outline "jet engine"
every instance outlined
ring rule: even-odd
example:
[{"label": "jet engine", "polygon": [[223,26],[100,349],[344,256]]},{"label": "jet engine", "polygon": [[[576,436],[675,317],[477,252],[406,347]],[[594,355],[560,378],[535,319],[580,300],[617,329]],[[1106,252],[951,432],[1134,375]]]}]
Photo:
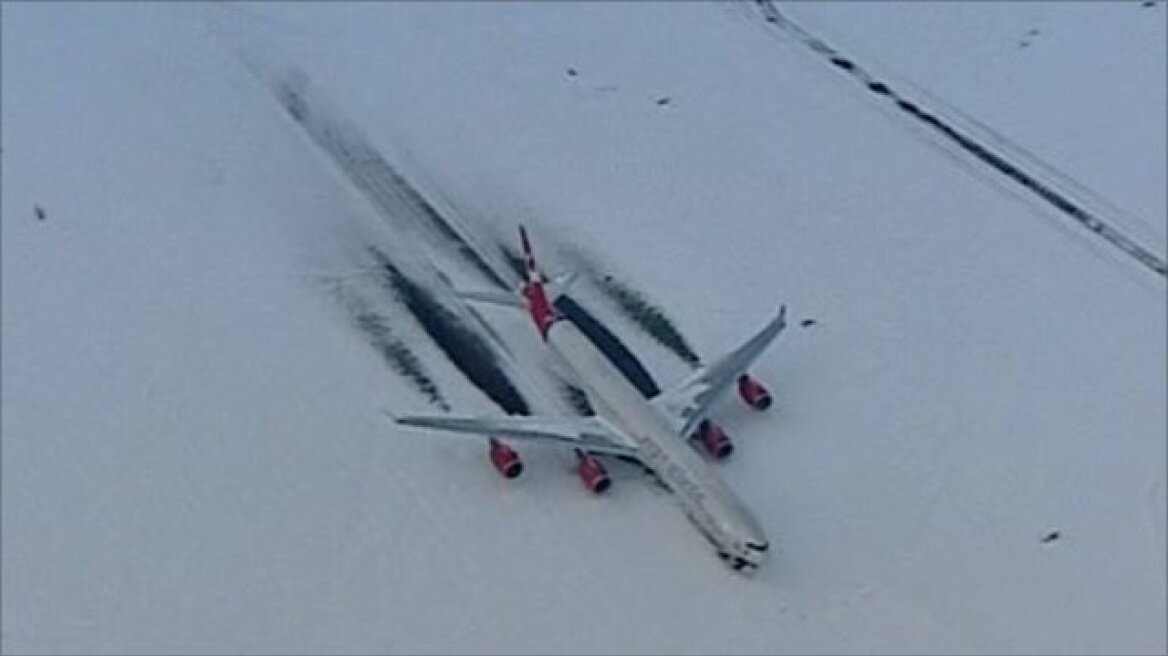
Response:
[{"label": "jet engine", "polygon": [[489,456],[492,463],[499,473],[506,478],[511,479],[518,477],[521,473],[523,469],[523,464],[519,456],[511,447],[495,438],[491,438]]},{"label": "jet engine", "polygon": [[722,429],[712,421],[704,420],[699,426],[696,436],[708,454],[715,459],[720,460],[725,458],[733,452],[733,445],[730,439]]},{"label": "jet engine", "polygon": [[594,456],[582,451],[577,451],[577,472],[584,486],[592,493],[599,494],[608,489],[612,482],[603,464]]},{"label": "jet engine", "polygon": [[738,387],[739,395],[745,403],[758,410],[765,410],[771,406],[772,402],[772,397],[768,390],[764,387],[756,380],[748,375],[744,374],[738,378]]}]

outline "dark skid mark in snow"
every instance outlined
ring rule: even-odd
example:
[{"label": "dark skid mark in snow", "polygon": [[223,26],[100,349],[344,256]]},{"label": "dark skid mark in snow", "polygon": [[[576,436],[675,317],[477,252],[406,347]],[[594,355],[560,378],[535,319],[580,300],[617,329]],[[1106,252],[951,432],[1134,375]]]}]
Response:
[{"label": "dark skid mark in snow", "polygon": [[771,0],[755,0],[767,21],[792,34],[813,51],[825,56],[834,65],[846,71],[875,93],[893,99],[902,111],[934,129],[960,148],[1029,191],[1063,214],[1161,276],[1168,276],[1168,266],[1162,258],[1139,244],[1115,227],[1084,207],[1063,191],[1057,190],[986,147],[968,135],[954,128],[934,114],[903,98],[884,83],[876,80],[853,61],[843,58],[836,50],[808,32],[782,14]]},{"label": "dark skid mark in snow", "polygon": [[701,365],[700,359],[671,320],[666,315],[663,309],[651,303],[644,294],[611,275],[597,277],[594,271],[589,271],[590,275],[603,292],[618,305],[623,312],[652,337],[686,363],[695,368]]},{"label": "dark skid mark in snow", "polygon": [[386,275],[384,281],[419,322],[425,331],[458,369],[478,388],[508,414],[530,415],[528,405],[502,369],[492,349],[475,330],[468,327],[451,311],[445,307],[425,289],[406,276],[380,250],[370,247],[369,252]]},{"label": "dark skid mark in snow", "polygon": [[280,103],[318,146],[329,155],[350,181],[361,191],[374,207],[393,223],[394,217],[406,212],[417,224],[426,225],[451,245],[458,254],[495,285],[506,288],[506,284],[424,195],[396,168],[353,126],[347,124],[338,116],[332,116],[322,108],[311,105],[308,101],[304,81],[297,85],[289,81],[275,81],[275,92]]},{"label": "dark skid mark in snow", "polygon": [[393,334],[387,318],[373,310],[368,303],[356,295],[338,290],[337,297],[344,306],[353,325],[364,335],[368,342],[394,371],[412,383],[419,392],[427,398],[430,403],[447,412],[451,409],[434,380],[428,375],[423,364],[404,342]]},{"label": "dark skid mark in snow", "polygon": [[526,280],[526,265],[523,259],[513,250],[509,247],[503,244],[497,244],[499,250],[503,256],[504,260],[511,268],[517,277],[521,280]]},{"label": "dark skid mark in snow", "polygon": [[564,397],[581,416],[595,416],[595,410],[591,405],[585,392],[579,388],[568,383],[562,383],[561,387],[561,391]]},{"label": "dark skid mark in snow", "polygon": [[556,310],[580,329],[608,358],[642,394],[646,398],[651,398],[659,394],[660,388],[641,362],[636,357],[614,334],[581,305],[568,295],[561,295],[554,303]]},{"label": "dark skid mark in snow", "polygon": [[[622,373],[646,398],[651,398],[660,392],[660,388],[642,363],[620,339],[593,315],[568,294],[563,294],[552,303],[558,312],[578,327],[581,331]],[[497,244],[506,261],[522,279],[526,275],[526,264],[511,248],[503,244]]]},{"label": "dark skid mark in snow", "polygon": [[[662,308],[651,303],[644,293],[608,274],[601,274],[589,258],[577,255],[575,264],[602,292],[612,300],[623,313],[652,338],[690,366],[696,368],[702,364],[700,358],[689,345],[687,341]],[[525,270],[523,260],[505,246],[500,245],[508,262],[522,277]]]}]

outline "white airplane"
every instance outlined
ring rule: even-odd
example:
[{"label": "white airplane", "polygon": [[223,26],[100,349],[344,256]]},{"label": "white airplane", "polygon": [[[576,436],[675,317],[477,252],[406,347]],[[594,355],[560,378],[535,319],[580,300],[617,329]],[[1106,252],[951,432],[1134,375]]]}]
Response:
[{"label": "white airplane", "polygon": [[[713,404],[735,382],[745,403],[761,411],[771,406],[771,394],[745,371],[785,327],[785,306],[761,331],[733,352],[695,372],[675,387],[647,401],[592,342],[573,323],[558,316],[535,262],[525,229],[520,229],[528,277],[520,291],[526,308],[552,354],[584,390],[597,415],[590,417],[484,417],[416,416],[394,417],[397,424],[475,435],[489,440],[491,462],[504,477],[513,478],[523,470],[518,454],[497,436],[547,443],[573,448],[577,456],[577,472],[585,486],[596,494],[608,489],[611,481],[597,454],[612,455],[639,463],[669,489],[695,527],[715,546],[720,557],[736,570],[754,570],[766,560],[769,542],[756,518],[690,445],[690,439],[700,443],[709,456],[720,460],[733,449],[724,432],[705,417]],[[465,295],[475,300],[520,305],[519,300],[504,293],[483,292]]]}]

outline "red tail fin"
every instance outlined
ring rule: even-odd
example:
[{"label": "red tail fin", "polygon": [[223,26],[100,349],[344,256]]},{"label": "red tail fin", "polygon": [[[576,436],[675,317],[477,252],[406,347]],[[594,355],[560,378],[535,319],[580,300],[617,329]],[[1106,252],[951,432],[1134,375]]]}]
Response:
[{"label": "red tail fin", "polygon": [[549,328],[558,318],[549,300],[543,287],[542,277],[536,265],[529,239],[525,228],[521,225],[519,229],[527,273],[527,280],[523,286],[522,293],[527,303],[529,311],[542,337],[546,340]]}]

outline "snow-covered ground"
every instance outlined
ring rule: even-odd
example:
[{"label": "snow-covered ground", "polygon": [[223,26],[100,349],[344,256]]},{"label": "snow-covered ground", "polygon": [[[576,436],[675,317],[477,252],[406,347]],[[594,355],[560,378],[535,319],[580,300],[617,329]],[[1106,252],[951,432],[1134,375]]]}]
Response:
[{"label": "snow-covered ground", "polygon": [[[926,134],[745,4],[599,3],[120,5],[2,4],[2,646],[4,653],[401,653],[1160,652],[1166,649],[1166,282]],[[321,284],[371,241],[408,258],[415,235],[390,225],[239,61],[239,49],[296,67],[392,161],[463,220],[510,232],[520,220],[587,249],[665,308],[701,354],[711,358],[752,332],[782,302],[793,324],[755,371],[778,392],[777,410],[762,416],[730,403],[718,416],[740,446],[721,472],[761,519],[779,551],[752,579],[727,571],[663,493],[621,465],[611,494],[587,495],[562,452],[529,447],[522,479],[500,480],[475,442],[395,430],[380,411],[434,410],[371,349]],[[806,28],[917,95],[974,117],[1121,210],[1113,217],[1159,256],[1165,255],[1165,9],[1129,2],[1101,4],[778,5]],[[497,412],[388,295],[381,307],[459,412]],[[665,384],[688,369],[609,310],[606,317]]]}]

